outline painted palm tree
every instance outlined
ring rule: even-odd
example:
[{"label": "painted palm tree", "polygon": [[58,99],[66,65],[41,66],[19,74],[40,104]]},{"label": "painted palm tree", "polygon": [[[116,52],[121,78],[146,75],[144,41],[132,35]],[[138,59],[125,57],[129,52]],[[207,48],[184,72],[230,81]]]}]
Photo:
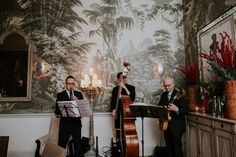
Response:
[{"label": "painted palm tree", "polygon": [[[66,63],[71,63],[69,59],[65,59],[66,57],[70,58],[72,54],[76,55],[81,56],[88,51],[88,47],[93,43],[82,43],[78,41],[81,32],[77,31],[81,29],[81,24],[87,24],[85,20],[79,16],[73,9],[76,6],[81,7],[82,5],[81,0],[72,0],[68,1],[60,0],[44,0],[40,1],[28,0],[21,0],[21,3],[24,8],[24,23],[23,25],[25,30],[30,33],[36,42],[39,50],[37,56],[46,58],[50,63],[55,63],[59,61],[61,63],[65,62]],[[64,35],[63,29],[70,33],[70,35]]]},{"label": "painted palm tree", "polygon": [[118,30],[127,29],[131,29],[133,25],[133,20],[131,17],[125,16],[119,16],[118,14],[119,2],[121,1],[113,0],[101,0],[100,4],[96,3],[91,4],[91,9],[89,10],[84,10],[84,12],[83,13],[87,16],[85,17],[89,17],[89,22],[97,28],[95,29],[90,31],[89,35],[92,36],[95,34],[102,36],[103,40],[107,47],[107,54],[109,58],[115,59],[117,54],[117,36]]},{"label": "painted palm tree", "polygon": [[[78,15],[73,9],[75,7],[82,7],[82,4],[80,0],[72,0],[68,1],[62,0],[42,0],[38,1],[32,0],[20,0],[20,4],[23,6],[24,12],[23,28],[27,32],[35,42],[37,46],[37,53],[34,54],[34,59],[37,61],[42,59],[50,64],[50,71],[48,77],[44,78],[43,77],[44,81],[37,81],[37,78],[33,83],[33,96],[36,100],[38,97],[41,101],[36,101],[32,102],[34,106],[38,106],[42,102],[46,107],[51,105],[54,97],[51,93],[55,93],[54,94],[63,88],[64,77],[69,74],[75,74],[76,77],[81,77],[76,72],[80,70],[85,65],[87,61],[86,54],[92,44],[79,40],[81,35],[81,27],[83,24],[87,24],[85,20]],[[46,100],[43,103],[41,100],[42,99]],[[42,113],[44,110],[42,108]],[[67,32],[65,35],[65,31]]]},{"label": "painted palm tree", "polygon": [[159,29],[161,30],[156,30],[153,36],[154,36],[155,40],[155,44],[148,49],[151,51],[151,56],[150,54],[149,59],[153,61],[153,62],[160,61],[164,61],[164,62],[167,67],[166,66],[167,71],[169,71],[171,66],[170,63],[174,63],[174,52],[171,51],[170,43],[171,39],[171,35],[170,34],[167,30],[163,29]]},{"label": "painted palm tree", "polygon": [[[81,7],[82,5],[81,0],[72,0],[68,1],[60,0],[44,0],[40,1],[28,0],[20,0],[21,4],[24,8],[24,22],[23,26],[25,31],[29,32],[37,44],[38,52],[38,56],[48,60],[48,62],[53,63],[60,61],[67,63],[67,60],[65,60],[65,57],[70,57],[69,55],[74,53],[79,56],[81,56],[87,52],[88,48],[92,43],[82,43],[78,44],[77,40],[80,36],[80,32],[77,30],[81,30],[81,24],[87,24],[85,20],[79,16],[73,9],[76,6]],[[64,30],[66,30],[71,35],[64,35]]]},{"label": "painted palm tree", "polygon": [[[105,102],[104,108],[107,108],[108,104],[108,99],[107,95],[109,94],[113,84],[113,81],[115,78],[116,73],[119,69],[120,65],[122,65],[122,61],[117,58],[117,37],[119,30],[130,29],[132,28],[134,23],[132,18],[127,16],[122,16],[123,12],[120,10],[122,1],[112,0],[101,0],[100,3],[92,3],[89,9],[83,10],[84,15],[89,18],[89,22],[95,29],[89,31],[89,36],[91,37],[95,35],[99,35],[102,39],[104,46],[105,53],[100,53],[99,57],[103,57],[100,63],[98,63],[102,65],[99,67],[95,66],[97,71],[103,71],[99,78],[102,78],[106,85],[104,88],[103,93],[100,93],[100,99],[97,100],[96,104],[104,104]],[[96,56],[93,61],[93,65],[97,64]],[[95,106],[96,110],[98,108]],[[105,66],[104,68],[101,67]]]},{"label": "painted palm tree", "polygon": [[80,24],[86,24],[86,21],[77,14],[73,9],[73,7],[77,6],[82,7],[82,4],[80,0],[72,0],[68,1],[60,0],[43,0],[39,1],[31,0],[21,0],[22,7],[23,5],[24,7],[24,27],[32,32],[36,30],[38,30],[42,31],[50,36],[56,35],[63,29],[67,30],[74,33],[76,28],[79,29],[81,28]]}]

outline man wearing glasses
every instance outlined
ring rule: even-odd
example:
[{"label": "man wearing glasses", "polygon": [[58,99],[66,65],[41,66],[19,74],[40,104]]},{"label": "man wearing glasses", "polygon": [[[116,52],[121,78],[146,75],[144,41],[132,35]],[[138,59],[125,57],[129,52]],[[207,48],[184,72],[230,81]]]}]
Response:
[{"label": "man wearing glasses", "polygon": [[189,113],[188,112],[188,109],[185,96],[182,91],[175,88],[174,79],[170,77],[166,77],[163,81],[163,85],[165,90],[162,94],[160,99],[159,104],[160,105],[167,108],[170,112],[171,119],[168,123],[168,125],[167,129],[164,133],[165,138],[168,157],[183,157],[182,144],[181,142],[182,136],[186,129],[185,120],[185,114]]},{"label": "man wearing glasses", "polygon": [[[60,117],[59,135],[58,144],[60,146],[66,149],[67,144],[71,134],[74,142],[74,153],[75,151],[74,157],[81,157],[80,143],[81,135],[81,128],[82,126],[80,117]],[[65,81],[65,90],[59,93],[57,93],[57,98],[56,102],[61,101],[67,101],[83,99],[83,96],[81,92],[77,91],[74,90],[75,84],[75,78],[72,76],[68,76]],[[57,103],[56,104],[55,113],[57,116],[61,116],[61,113]]]}]

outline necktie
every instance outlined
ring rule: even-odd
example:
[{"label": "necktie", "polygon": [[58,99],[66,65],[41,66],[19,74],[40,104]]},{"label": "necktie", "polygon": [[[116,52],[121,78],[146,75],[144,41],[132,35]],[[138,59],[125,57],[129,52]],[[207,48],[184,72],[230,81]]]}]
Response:
[{"label": "necktie", "polygon": [[168,96],[168,100],[172,99],[171,98],[171,93],[168,93],[167,96]]},{"label": "necktie", "polygon": [[71,101],[72,99],[73,93],[71,89],[69,92],[69,97]]}]

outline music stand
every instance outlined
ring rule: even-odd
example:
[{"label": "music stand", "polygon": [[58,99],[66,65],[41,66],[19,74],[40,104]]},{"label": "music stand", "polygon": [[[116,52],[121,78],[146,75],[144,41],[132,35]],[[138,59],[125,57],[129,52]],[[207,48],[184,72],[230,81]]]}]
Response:
[{"label": "music stand", "polygon": [[57,103],[59,108],[61,112],[61,116],[64,117],[88,117],[92,115],[92,112],[89,101],[86,99],[81,99],[83,100],[67,101],[58,101]]},{"label": "music stand", "polygon": [[162,107],[163,106],[158,106],[142,103],[134,103],[130,105],[129,106],[129,107],[133,117],[141,117],[142,123],[142,141],[141,139],[142,147],[142,157],[144,157],[144,128],[143,121],[144,117],[152,118],[167,119],[168,119],[168,114],[167,109]]}]

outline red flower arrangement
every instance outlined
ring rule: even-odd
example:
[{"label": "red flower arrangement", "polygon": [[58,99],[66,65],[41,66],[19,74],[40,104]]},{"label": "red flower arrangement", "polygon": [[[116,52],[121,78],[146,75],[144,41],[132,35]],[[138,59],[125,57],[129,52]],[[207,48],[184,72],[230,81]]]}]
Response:
[{"label": "red flower arrangement", "polygon": [[185,74],[185,81],[187,85],[195,85],[197,82],[199,78],[199,71],[198,64],[192,63],[188,64],[185,64],[187,65],[177,67],[176,69],[181,71],[181,72]]},{"label": "red flower arrangement", "polygon": [[235,80],[236,78],[236,55],[235,51],[234,46],[231,39],[227,33],[227,32],[220,33],[220,35],[222,40],[221,44],[221,48],[218,48],[219,54],[219,55],[212,53],[205,52],[207,53],[200,52],[200,57],[204,58],[208,61],[205,61],[210,65],[212,69],[211,70],[215,71],[218,75],[227,80]]}]

